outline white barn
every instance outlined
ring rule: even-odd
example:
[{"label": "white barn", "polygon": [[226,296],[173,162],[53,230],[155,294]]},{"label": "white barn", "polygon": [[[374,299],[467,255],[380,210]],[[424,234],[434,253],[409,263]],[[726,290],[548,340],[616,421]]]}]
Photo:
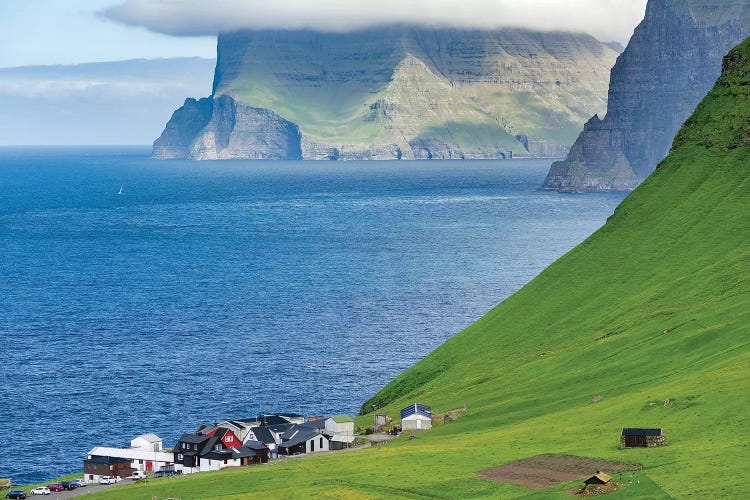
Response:
[{"label": "white barn", "polygon": [[325,420],[325,428],[326,434],[335,435],[333,436],[340,435],[353,436],[354,434],[355,424],[353,418],[347,415],[336,415]]},{"label": "white barn", "polygon": [[162,445],[162,439],[158,436],[149,432],[148,434],[143,434],[138,436],[131,441],[131,448],[148,449],[146,450],[157,452],[161,452],[163,448]]},{"label": "white barn", "polygon": [[421,430],[430,429],[432,426],[432,418],[431,407],[415,403],[401,410],[401,426],[402,430]]}]

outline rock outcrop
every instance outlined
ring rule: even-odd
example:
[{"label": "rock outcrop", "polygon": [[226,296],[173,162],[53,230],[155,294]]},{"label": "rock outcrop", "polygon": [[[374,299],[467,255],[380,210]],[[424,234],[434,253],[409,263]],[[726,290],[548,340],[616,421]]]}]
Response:
[{"label": "rock outcrop", "polygon": [[351,159],[445,159],[561,156],[567,150],[587,116],[605,109],[609,72],[618,52],[586,34],[539,33],[516,29],[486,31],[418,28],[398,26],[341,34],[327,34],[308,31],[242,31],[220,35],[212,96],[201,100],[189,99],[174,113],[162,135],[154,144],[154,158],[223,159],[227,158],[344,160]]},{"label": "rock outcrop", "polygon": [[750,34],[750,4],[742,0],[727,0],[720,2],[709,0],[649,0],[644,20],[636,29],[629,43],[612,70],[607,113],[604,119],[595,116],[587,123],[564,161],[554,163],[544,184],[545,189],[576,192],[627,190],[635,188],[668,153],[675,134],[720,75],[723,55]]}]

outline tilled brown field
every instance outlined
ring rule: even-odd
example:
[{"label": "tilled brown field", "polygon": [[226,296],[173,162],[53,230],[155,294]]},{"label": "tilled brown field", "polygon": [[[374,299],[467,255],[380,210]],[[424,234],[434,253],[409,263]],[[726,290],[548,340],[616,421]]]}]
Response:
[{"label": "tilled brown field", "polygon": [[610,461],[592,458],[548,454],[536,456],[508,463],[498,467],[477,471],[483,479],[493,481],[524,486],[536,489],[542,489],[554,486],[560,483],[589,477],[600,471],[612,474],[632,470],[641,470],[641,465]]}]

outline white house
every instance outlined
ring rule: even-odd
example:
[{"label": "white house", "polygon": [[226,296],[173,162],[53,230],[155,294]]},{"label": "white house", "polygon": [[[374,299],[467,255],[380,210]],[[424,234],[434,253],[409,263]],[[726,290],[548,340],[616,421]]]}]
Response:
[{"label": "white house", "polygon": [[162,452],[162,439],[156,435],[151,433],[140,435],[132,440],[131,441],[131,448],[135,448],[146,449],[150,451],[158,452]]},{"label": "white house", "polygon": [[[173,454],[160,452],[151,451],[143,448],[125,448],[95,447],[87,453],[89,460],[98,457],[105,457],[113,459],[126,459],[130,461],[130,467],[135,470],[144,471],[157,471],[172,467],[174,464]],[[94,482],[94,478],[85,477],[86,482]]]},{"label": "white house", "polygon": [[431,407],[415,403],[401,410],[401,426],[402,430],[421,430],[430,429],[432,426],[432,420]]},{"label": "white house", "polygon": [[279,455],[290,455],[303,454],[324,451],[329,451],[330,445],[328,438],[321,434],[312,430],[301,427],[291,431],[287,439],[277,446]]},{"label": "white house", "polygon": [[334,436],[339,435],[353,436],[354,434],[355,424],[353,418],[347,415],[336,415],[325,420],[325,429],[326,433]]}]

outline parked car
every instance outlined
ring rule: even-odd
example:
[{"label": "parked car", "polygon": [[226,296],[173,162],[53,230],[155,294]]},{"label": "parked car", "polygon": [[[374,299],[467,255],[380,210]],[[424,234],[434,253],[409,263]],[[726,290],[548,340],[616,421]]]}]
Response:
[{"label": "parked car", "polygon": [[111,476],[101,476],[99,480],[100,485],[101,484],[115,484],[117,481],[115,477]]},{"label": "parked car", "polygon": [[57,492],[64,491],[65,488],[59,483],[48,484],[47,487],[52,492]]},{"label": "parked car", "polygon": [[147,476],[145,472],[143,471],[135,470],[137,471],[133,471],[133,472],[130,476],[126,477],[126,479],[137,480],[145,479]]},{"label": "parked car", "polygon": [[79,478],[74,480],[73,479],[72,483],[76,484],[76,487],[85,487],[87,486],[86,482],[82,479]]},{"label": "parked car", "polygon": [[67,490],[72,490],[76,488],[78,486],[71,481],[61,481],[60,483],[66,491]]},{"label": "parked car", "polygon": [[42,486],[41,487],[37,487],[31,490],[30,493],[32,495],[49,495],[51,492],[49,488]]},{"label": "parked car", "polygon": [[13,499],[26,499],[27,497],[25,490],[10,490],[5,496],[6,498]]}]

